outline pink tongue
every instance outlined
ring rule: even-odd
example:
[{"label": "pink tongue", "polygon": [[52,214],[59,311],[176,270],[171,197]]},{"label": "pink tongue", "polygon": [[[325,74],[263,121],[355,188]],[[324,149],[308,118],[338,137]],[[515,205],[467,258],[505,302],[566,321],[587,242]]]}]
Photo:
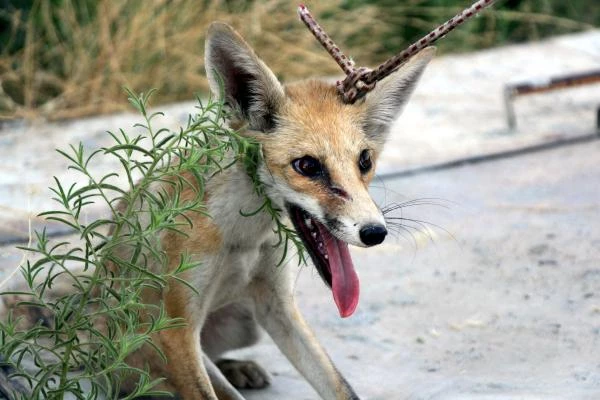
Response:
[{"label": "pink tongue", "polygon": [[350,317],[354,312],[358,304],[359,298],[359,280],[352,262],[347,243],[344,242],[334,237],[325,229],[320,229],[321,234],[327,247],[327,253],[329,258],[330,270],[332,277],[332,290],[335,302],[342,318]]}]

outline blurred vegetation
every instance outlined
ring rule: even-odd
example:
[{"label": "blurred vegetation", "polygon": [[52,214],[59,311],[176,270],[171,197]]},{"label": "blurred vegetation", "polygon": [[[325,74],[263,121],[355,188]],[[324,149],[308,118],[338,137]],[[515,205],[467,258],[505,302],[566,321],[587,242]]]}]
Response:
[{"label": "blurred vegetation", "polygon": [[[278,75],[285,80],[339,73],[336,65],[320,47],[296,16],[296,2],[273,0],[259,1],[234,0],[0,0],[0,118],[39,116],[56,119],[115,111],[126,107],[122,87],[126,86],[137,92],[155,87],[159,89],[159,102],[193,99],[194,93],[206,90],[203,61],[204,35],[209,23],[217,19],[230,23],[245,37]],[[308,6],[338,44],[361,65],[372,65],[387,58],[470,4],[470,0],[336,0],[324,2],[309,2]],[[440,43],[440,52],[473,50],[507,43],[539,39],[550,35],[589,29],[600,25],[600,3],[586,0],[505,0],[452,33]]]}]

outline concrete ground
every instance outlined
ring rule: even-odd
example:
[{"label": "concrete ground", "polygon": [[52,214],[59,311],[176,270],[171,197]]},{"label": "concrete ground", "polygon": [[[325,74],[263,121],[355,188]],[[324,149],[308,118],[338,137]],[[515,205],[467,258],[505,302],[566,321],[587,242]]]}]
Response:
[{"label": "concrete ground", "polygon": [[[382,245],[368,250],[353,249],[355,264],[361,276],[361,303],[353,318],[339,319],[331,294],[309,266],[299,271],[297,297],[305,315],[341,371],[364,399],[487,399],[600,399],[600,148],[598,139],[497,160],[392,178],[393,174],[415,168],[562,140],[572,140],[594,133],[596,108],[600,103],[600,85],[517,99],[518,130],[510,132],[505,125],[502,92],[505,83],[582,71],[596,67],[600,58],[600,30],[537,43],[436,59],[427,71],[420,86],[392,134],[379,170],[385,177],[374,183],[373,192],[382,205],[424,198],[435,204],[403,208],[404,227]],[[107,144],[106,130],[131,126],[138,116],[124,114],[58,123],[10,124],[0,127],[0,244],[0,280],[14,269],[21,257],[12,244],[26,242],[28,217],[52,206],[47,188],[54,174],[64,180],[74,179],[53,149],[82,141],[88,149]],[[244,393],[248,399],[317,399],[316,395],[280,354],[268,338],[240,355],[258,360],[273,376],[272,386],[265,391]],[[191,104],[162,107],[170,116],[163,124],[174,127],[184,121]],[[90,219],[104,212],[97,207],[88,214]],[[41,226],[44,222],[32,216],[33,226]],[[105,171],[115,166],[108,164],[98,166]]]}]

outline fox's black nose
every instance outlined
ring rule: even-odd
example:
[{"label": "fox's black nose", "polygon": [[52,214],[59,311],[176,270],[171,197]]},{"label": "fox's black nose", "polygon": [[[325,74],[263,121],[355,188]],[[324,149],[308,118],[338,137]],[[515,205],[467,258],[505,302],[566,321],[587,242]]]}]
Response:
[{"label": "fox's black nose", "polygon": [[368,246],[371,246],[379,244],[383,242],[387,234],[387,229],[383,225],[375,224],[369,224],[361,228],[359,232],[360,238],[363,243]]}]

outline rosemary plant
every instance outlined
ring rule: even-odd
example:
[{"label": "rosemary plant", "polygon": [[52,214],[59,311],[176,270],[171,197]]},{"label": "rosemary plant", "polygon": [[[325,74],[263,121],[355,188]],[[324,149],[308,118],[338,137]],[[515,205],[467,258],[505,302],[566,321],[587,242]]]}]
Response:
[{"label": "rosemary plant", "polygon": [[[126,363],[127,356],[142,346],[152,346],[152,336],[159,331],[181,326],[182,320],[169,318],[162,306],[151,306],[140,302],[142,290],[161,289],[187,269],[201,267],[190,261],[190,257],[182,256],[177,270],[155,274],[143,267],[150,257],[166,266],[166,259],[155,239],[161,231],[170,230],[183,234],[181,225],[190,224],[189,213],[207,213],[203,203],[205,180],[238,162],[243,162],[256,187],[256,193],[266,199],[260,208],[244,215],[266,212],[273,218],[274,231],[284,249],[280,264],[287,256],[289,243],[296,245],[301,261],[305,259],[301,240],[282,222],[281,213],[266,195],[257,173],[261,153],[259,143],[225,127],[226,111],[222,102],[210,100],[204,105],[200,99],[196,114],[188,118],[187,125],[175,131],[153,128],[153,121],[162,113],[150,113],[147,108],[152,91],[138,96],[128,91],[130,103],[142,114],[141,133],[131,135],[122,130],[116,133],[109,132],[115,143],[110,147],[87,151],[82,144],[58,152],[69,160],[69,167],[82,175],[84,183],[65,186],[56,178],[52,191],[60,207],[41,215],[72,228],[80,241],[51,241],[45,230],[35,233],[36,245],[24,248],[33,256],[21,267],[27,288],[21,291],[3,292],[2,296],[15,296],[23,301],[0,324],[0,367],[11,372],[11,378],[24,390],[11,394],[16,399],[61,399],[132,398],[151,395],[169,395],[153,389],[159,381],[152,381],[147,371],[131,368]],[[98,177],[89,170],[101,157],[115,157],[123,168]],[[108,207],[109,216],[89,223],[83,218],[85,207],[98,202]],[[48,317],[29,327],[18,317],[20,308],[36,309],[36,315]],[[137,384],[134,392],[120,398],[122,379],[135,379]],[[168,190],[156,192],[152,187],[157,182],[167,183]],[[184,189],[194,193],[194,198],[183,200],[180,195]],[[68,287],[67,291],[52,295],[58,285]],[[126,177],[127,187],[118,186],[117,179]],[[107,267],[111,263],[119,268],[111,270]],[[128,249],[124,257],[121,250],[125,245]]]}]

